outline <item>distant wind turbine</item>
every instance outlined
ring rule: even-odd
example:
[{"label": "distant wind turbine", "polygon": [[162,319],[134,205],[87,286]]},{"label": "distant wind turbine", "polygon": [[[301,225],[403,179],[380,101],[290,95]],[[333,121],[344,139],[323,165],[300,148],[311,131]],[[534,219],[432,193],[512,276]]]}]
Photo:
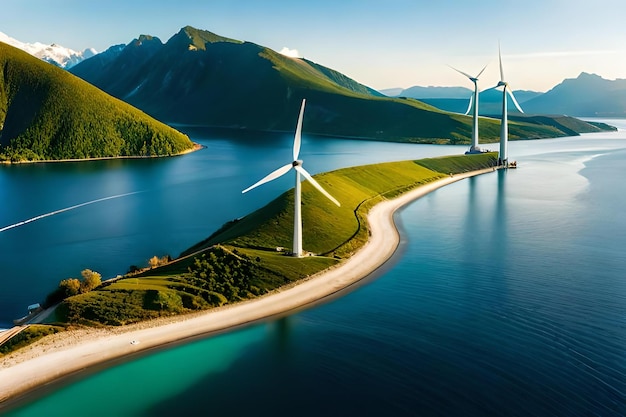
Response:
[{"label": "distant wind turbine", "polygon": [[480,152],[479,144],[478,123],[479,102],[479,98],[478,81],[480,76],[484,71],[486,69],[487,65],[474,77],[464,72],[453,67],[451,68],[463,75],[473,82],[474,86],[474,91],[473,96],[470,97],[468,108],[465,114],[468,114],[472,106],[472,100],[474,104],[473,119],[472,142],[469,152]]},{"label": "distant wind turbine", "polygon": [[242,191],[244,193],[257,187],[280,177],[288,172],[293,168],[295,172],[294,213],[293,255],[297,257],[302,257],[302,230],[301,207],[301,181],[300,174],[306,178],[311,184],[334,203],[338,206],[341,204],[327,192],[321,186],[302,166],[303,160],[298,160],[301,144],[301,136],[303,117],[305,106],[305,99],[303,99],[295,133],[293,149],[293,161],[277,169],[253,185]]},{"label": "distant wind turbine", "polygon": [[502,165],[508,165],[508,120],[507,97],[507,93],[508,93],[517,109],[522,113],[524,113],[510,89],[508,89],[509,85],[505,80],[501,55],[500,45],[498,45],[500,76],[500,80],[494,88],[503,87],[502,96],[502,111],[500,139],[499,162]]}]

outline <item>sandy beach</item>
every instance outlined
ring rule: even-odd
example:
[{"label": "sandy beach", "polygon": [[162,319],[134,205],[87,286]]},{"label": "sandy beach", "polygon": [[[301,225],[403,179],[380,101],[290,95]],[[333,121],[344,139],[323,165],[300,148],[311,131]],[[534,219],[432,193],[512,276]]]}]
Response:
[{"label": "sandy beach", "polygon": [[490,168],[452,176],[421,186],[394,199],[385,201],[375,206],[368,215],[371,232],[370,240],[355,255],[336,266],[313,276],[292,287],[275,291],[262,297],[213,310],[175,317],[160,319],[117,328],[71,330],[47,337],[32,345],[0,359],[0,410],[4,401],[23,395],[36,388],[82,370],[138,352],[195,337],[221,331],[272,317],[323,299],[363,279],[390,259],[399,244],[399,235],[393,220],[393,214],[401,207],[441,187],[468,177],[494,171]]}]

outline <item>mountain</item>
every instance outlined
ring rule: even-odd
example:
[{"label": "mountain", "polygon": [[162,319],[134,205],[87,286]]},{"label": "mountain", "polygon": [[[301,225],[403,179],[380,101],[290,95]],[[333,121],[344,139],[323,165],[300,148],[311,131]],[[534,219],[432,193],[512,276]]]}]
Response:
[{"label": "mountain", "polygon": [[[578,117],[626,117],[626,79],[607,80],[598,75],[583,72],[576,79],[567,79],[545,93],[522,90],[513,91],[515,96],[525,113],[551,115],[566,115]],[[424,87],[414,86],[397,93],[396,89],[382,90],[396,93],[395,96],[403,96],[415,98],[442,110],[459,113],[464,113],[467,109],[471,90],[460,87]],[[479,111],[481,115],[499,116],[501,112],[501,92],[493,89],[481,91],[480,98],[480,107]],[[512,103],[509,98],[509,110],[513,113],[517,113]]]},{"label": "mountain", "polygon": [[[270,131],[293,131],[302,99],[307,98],[304,128],[307,133],[380,140],[437,143],[469,143],[471,135],[471,120],[461,115],[446,113],[412,98],[390,98],[335,71],[306,59],[289,57],[257,44],[227,38],[187,26],[164,43],[157,38],[144,35],[132,41],[111,62],[95,65],[96,55],[69,70],[112,95],[128,102],[158,119],[171,123]],[[511,123],[511,132],[518,137],[551,137],[564,135],[553,127]],[[488,120],[481,124],[481,135],[486,139],[498,139],[499,121]]]},{"label": "mountain", "polygon": [[[398,97],[401,96],[414,98],[442,110],[457,113],[465,113],[468,107],[470,98],[473,94],[473,90],[463,87],[444,87],[432,86],[426,87],[418,86],[414,86],[406,89],[403,89],[394,96]],[[502,96],[501,91],[493,89],[488,89],[481,92],[479,98],[479,114],[500,117],[501,113],[501,105]],[[538,92],[525,90],[516,90],[514,94],[520,105],[542,94]],[[509,111],[513,113],[518,112],[509,98]],[[395,92],[396,89],[383,90],[386,91]]]},{"label": "mountain", "polygon": [[186,136],[148,116],[144,113],[126,103],[114,98],[64,70],[48,64],[14,47],[0,42],[0,100],[0,160],[39,160],[76,159],[102,157],[171,155],[192,148],[193,144]]},{"label": "mountain", "polygon": [[0,31],[0,41],[22,50],[38,58],[62,68],[69,69],[80,62],[97,54],[97,51],[92,48],[86,49],[80,52],[54,44],[50,45],[46,45],[38,42],[33,44],[29,43],[24,43],[10,37]]},{"label": "mountain", "polygon": [[403,88],[389,88],[387,89],[377,90],[382,94],[389,97],[395,97],[400,96],[403,90]]},{"label": "mountain", "polygon": [[582,72],[576,79],[567,79],[542,95],[526,102],[525,107],[529,112],[549,114],[565,114],[573,116],[618,117],[626,117],[626,79],[607,80],[595,74],[590,74]]},{"label": "mountain", "polygon": [[461,98],[465,99],[470,97],[473,93],[473,90],[463,87],[450,87],[430,86],[426,87],[420,86],[413,86],[403,90],[398,96],[410,97],[417,99],[457,99]]},{"label": "mountain", "polygon": [[115,60],[116,60],[126,47],[126,44],[121,44],[117,45],[113,45],[106,50],[88,59],[81,62],[87,68],[91,71],[101,71],[108,65]]}]

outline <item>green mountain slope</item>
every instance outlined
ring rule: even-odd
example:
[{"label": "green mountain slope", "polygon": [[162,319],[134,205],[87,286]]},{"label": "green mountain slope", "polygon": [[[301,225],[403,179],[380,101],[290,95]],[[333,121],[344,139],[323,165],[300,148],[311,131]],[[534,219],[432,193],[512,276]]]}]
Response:
[{"label": "green mountain slope", "polygon": [[4,160],[48,160],[127,156],[149,156],[177,154],[194,146],[188,137],[153,119],[137,109],[112,97],[65,71],[43,62],[11,46],[0,43],[0,152]]},{"label": "green mountain slope", "polygon": [[[117,58],[105,65],[94,66],[89,59],[72,68],[72,72],[107,92],[130,103],[157,118],[171,123],[200,125],[255,130],[293,131],[301,99],[308,99],[304,125],[306,133],[381,140],[432,143],[469,143],[471,135],[471,118],[441,111],[417,100],[387,97],[333,70],[304,59],[287,57],[268,48],[249,42],[240,42],[187,26],[163,44],[154,42],[147,45],[133,41]],[[553,126],[537,125],[528,120],[523,123],[510,122],[511,137],[535,138],[561,136],[566,134]],[[481,123],[481,137],[486,141],[498,140],[500,121],[488,119]]]}]

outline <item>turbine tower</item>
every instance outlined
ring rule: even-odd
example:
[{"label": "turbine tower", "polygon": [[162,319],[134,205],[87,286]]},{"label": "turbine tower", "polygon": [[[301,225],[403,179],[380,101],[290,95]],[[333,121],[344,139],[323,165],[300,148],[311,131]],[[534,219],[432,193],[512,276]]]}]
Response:
[{"label": "turbine tower", "polygon": [[472,106],[472,100],[474,104],[473,118],[472,143],[468,153],[480,153],[479,142],[478,123],[479,101],[478,81],[480,76],[484,71],[486,69],[487,65],[474,77],[464,72],[453,67],[451,68],[463,75],[473,82],[474,86],[474,91],[473,96],[470,96],[469,106],[465,114],[468,114]]},{"label": "turbine tower", "polygon": [[502,109],[501,124],[500,139],[499,162],[500,165],[508,166],[508,120],[507,97],[507,93],[508,93],[517,109],[522,113],[524,113],[509,87],[509,84],[505,81],[501,55],[500,44],[498,49],[499,55],[500,80],[494,88],[503,87],[502,98]]},{"label": "turbine tower", "polygon": [[293,168],[295,173],[294,210],[294,221],[293,248],[292,252],[293,256],[302,257],[302,229],[301,206],[301,175],[323,194],[339,207],[340,203],[327,192],[321,186],[302,166],[303,160],[298,160],[301,144],[301,136],[303,116],[305,107],[305,99],[303,99],[298,120],[294,139],[293,152],[293,161],[277,169],[253,185],[242,191],[244,193],[272,180],[276,179],[287,173]]}]

